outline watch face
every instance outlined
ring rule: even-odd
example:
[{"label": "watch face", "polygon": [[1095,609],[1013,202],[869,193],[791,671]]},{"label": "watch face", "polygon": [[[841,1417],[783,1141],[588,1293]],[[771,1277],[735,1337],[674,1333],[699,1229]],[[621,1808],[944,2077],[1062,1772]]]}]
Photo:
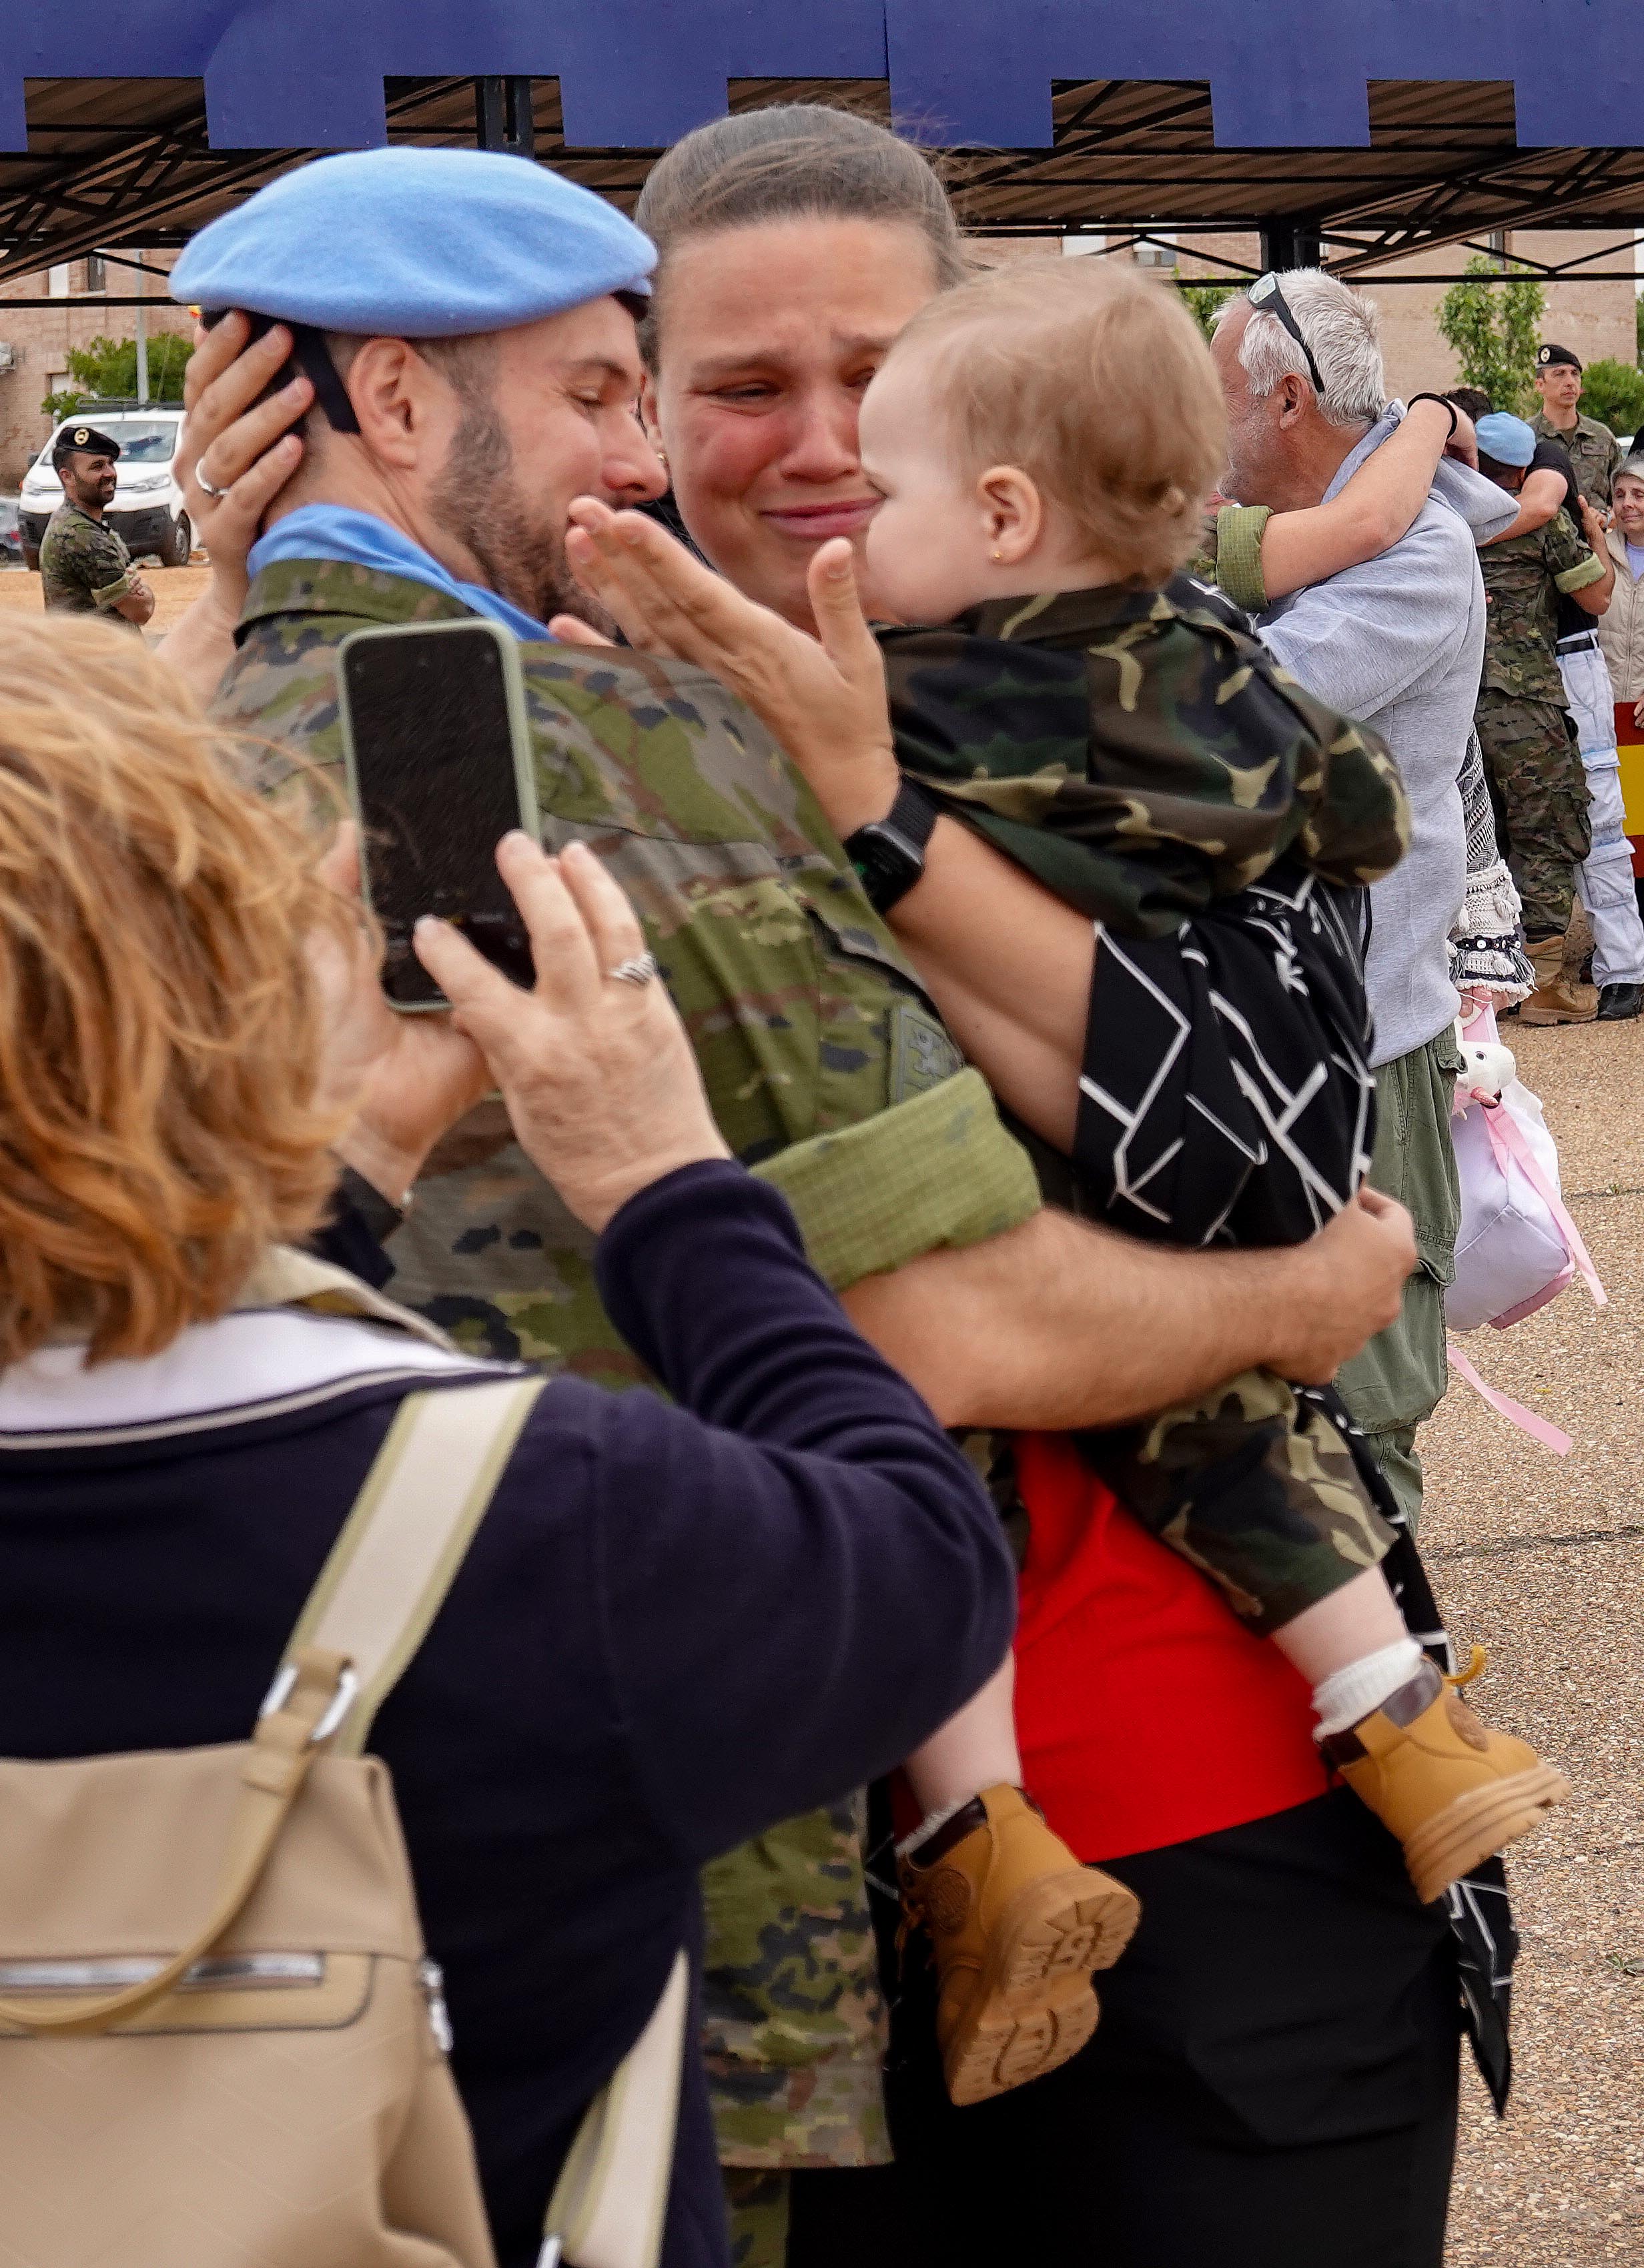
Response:
[{"label": "watch face", "polygon": [[851,859],[871,902],[878,907],[906,891],[924,873],[923,858],[882,824],[862,828],[855,839]]}]

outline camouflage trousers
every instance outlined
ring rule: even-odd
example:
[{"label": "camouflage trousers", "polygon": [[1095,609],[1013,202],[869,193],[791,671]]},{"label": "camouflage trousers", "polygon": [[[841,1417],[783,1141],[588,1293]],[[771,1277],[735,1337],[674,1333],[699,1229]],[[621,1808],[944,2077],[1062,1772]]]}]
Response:
[{"label": "camouflage trousers", "polygon": [[1522,901],[1525,933],[1532,939],[1564,933],[1574,903],[1575,867],[1589,855],[1591,844],[1587,779],[1570,714],[1561,703],[1485,690],[1479,696],[1476,722],[1507,857]]},{"label": "camouflage trousers", "polygon": [[729,2217],[732,2268],[785,2268],[789,2224],[789,2175],[784,2170],[723,2167],[722,2171]]},{"label": "camouflage trousers", "polygon": [[1236,1615],[1260,1635],[1270,1635],[1384,1557],[1394,1533],[1375,1507],[1339,1422],[1324,1400],[1304,1395],[1267,1371],[1250,1371],[1193,1403],[1178,1405],[1145,1425],[1080,1436],[1080,1449],[1130,1513],[1217,1586]]}]

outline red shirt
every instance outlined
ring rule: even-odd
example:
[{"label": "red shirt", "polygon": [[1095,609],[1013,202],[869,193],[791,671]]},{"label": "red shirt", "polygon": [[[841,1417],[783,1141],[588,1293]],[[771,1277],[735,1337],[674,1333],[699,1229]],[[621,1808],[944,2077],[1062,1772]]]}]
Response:
[{"label": "red shirt", "polygon": [[1095,1861],[1175,1844],[1276,1813],[1324,1793],[1330,1782],[1314,1741],[1309,1689],[1272,1643],[1242,1627],[1213,1585],[1127,1514],[1063,1435],[1019,1435],[1016,1444],[1020,1484],[1031,1524],[1016,1645],[1015,1710],[1027,1788],[1081,1860]]}]

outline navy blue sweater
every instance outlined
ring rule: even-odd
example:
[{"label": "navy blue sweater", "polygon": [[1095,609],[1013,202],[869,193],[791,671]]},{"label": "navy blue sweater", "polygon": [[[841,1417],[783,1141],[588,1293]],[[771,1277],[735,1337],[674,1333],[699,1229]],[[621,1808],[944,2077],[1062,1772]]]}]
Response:
[{"label": "navy blue sweater", "polygon": [[[501,2268],[534,2262],[547,2198],[582,2107],[640,2031],[678,1947],[700,1939],[696,1871],[708,1857],[887,1770],[967,1698],[1006,1653],[1014,1585],[992,1507],[918,1398],[865,1345],[808,1265],[783,1199],[733,1166],[704,1165],[674,1174],[624,1207],[601,1240],[599,1284],[610,1316],[675,1399],[606,1395],[566,1378],[543,1394],[431,1633],[380,1716],[372,1746],[391,1766],[431,1951],[445,1968],[458,2080],[472,2121]],[[244,1739],[298,1613],[407,1388],[377,1381],[305,1410],[143,1445],[0,1449],[0,1738],[11,1756],[37,1759]],[[702,2069],[689,2059],[666,2268],[708,2268],[727,2256]]]}]

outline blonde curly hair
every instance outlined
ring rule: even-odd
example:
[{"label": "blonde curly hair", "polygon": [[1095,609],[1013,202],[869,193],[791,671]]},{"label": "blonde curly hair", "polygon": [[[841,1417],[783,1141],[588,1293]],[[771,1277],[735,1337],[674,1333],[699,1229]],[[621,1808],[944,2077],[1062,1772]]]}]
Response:
[{"label": "blonde curly hair", "polygon": [[1163,583],[1200,548],[1205,503],[1227,464],[1227,413],[1205,339],[1176,291],[1126,264],[1089,256],[1006,262],[933,299],[903,328],[887,357],[887,368],[910,355],[930,352],[933,409],[947,416],[962,463],[977,472],[998,462],[1025,471],[1122,579],[1146,588]]},{"label": "blonde curly hair", "polygon": [[0,623],[0,1364],[14,1361],[52,1338],[85,1339],[91,1360],[158,1352],[188,1323],[221,1314],[268,1244],[306,1236],[321,1216],[335,1174],[327,1152],[341,1124],[320,1094],[321,1011],[304,941],[319,929],[351,930],[355,915],[315,873],[321,840],[240,785],[220,739],[166,666],[121,628],[60,615]]}]

